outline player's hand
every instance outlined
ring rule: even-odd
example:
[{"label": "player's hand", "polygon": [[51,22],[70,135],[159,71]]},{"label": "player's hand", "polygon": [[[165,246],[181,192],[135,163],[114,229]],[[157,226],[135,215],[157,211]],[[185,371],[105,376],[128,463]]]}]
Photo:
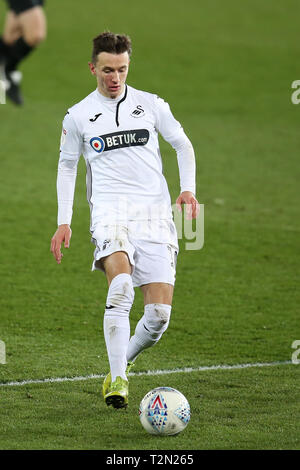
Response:
[{"label": "player's hand", "polygon": [[182,212],[182,205],[186,205],[186,216],[187,220],[195,219],[199,215],[200,209],[200,205],[199,203],[192,192],[188,191],[183,191],[179,196],[176,201],[176,206],[179,212]]},{"label": "player's hand", "polygon": [[69,248],[72,231],[69,225],[67,224],[63,224],[58,227],[58,228],[53,236],[51,240],[51,246],[50,250],[58,264],[60,264],[62,259],[63,255],[61,251],[61,246],[63,242],[65,248]]}]

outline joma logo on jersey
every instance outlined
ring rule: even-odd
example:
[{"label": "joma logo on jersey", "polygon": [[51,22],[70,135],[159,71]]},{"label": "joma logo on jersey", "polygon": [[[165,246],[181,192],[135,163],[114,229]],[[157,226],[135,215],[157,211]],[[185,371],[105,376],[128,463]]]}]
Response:
[{"label": "joma logo on jersey", "polygon": [[149,139],[149,131],[146,129],[136,129],[138,130],[133,130],[113,133],[104,135],[90,139],[90,144],[97,153],[101,153],[107,151],[128,147],[135,146],[143,146],[147,144]]}]

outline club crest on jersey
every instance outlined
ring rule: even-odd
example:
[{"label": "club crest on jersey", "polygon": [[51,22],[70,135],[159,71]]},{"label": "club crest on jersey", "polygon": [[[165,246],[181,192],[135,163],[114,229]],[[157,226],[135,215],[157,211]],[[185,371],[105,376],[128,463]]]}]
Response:
[{"label": "club crest on jersey", "polygon": [[136,107],[131,114],[131,116],[137,118],[141,117],[145,115],[145,112],[141,105],[137,105]]},{"label": "club crest on jersey", "polygon": [[94,137],[90,139],[90,144],[93,149],[98,153],[102,153],[103,152],[105,148],[105,144],[104,140],[100,137]]}]

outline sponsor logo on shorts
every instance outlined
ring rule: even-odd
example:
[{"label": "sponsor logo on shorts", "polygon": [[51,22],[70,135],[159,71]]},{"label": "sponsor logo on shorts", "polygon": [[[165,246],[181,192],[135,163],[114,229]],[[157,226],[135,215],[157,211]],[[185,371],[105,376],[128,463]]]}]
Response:
[{"label": "sponsor logo on shorts", "polygon": [[110,247],[111,241],[112,240],[106,240],[108,239],[104,240],[101,250],[105,250],[109,245]]},{"label": "sponsor logo on shorts", "polygon": [[149,131],[146,129],[138,129],[134,130],[111,133],[90,139],[90,144],[95,151],[99,153],[103,152],[127,147],[138,146],[143,146],[147,144],[149,140]]}]

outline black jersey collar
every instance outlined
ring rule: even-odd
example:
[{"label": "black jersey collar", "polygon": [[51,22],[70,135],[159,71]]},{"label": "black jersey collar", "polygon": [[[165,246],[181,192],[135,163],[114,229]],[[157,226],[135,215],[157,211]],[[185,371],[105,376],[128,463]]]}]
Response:
[{"label": "black jersey collar", "polygon": [[125,86],[125,92],[123,98],[118,102],[116,110],[116,123],[119,128],[119,110],[120,104],[126,100],[127,96],[127,83]]}]

